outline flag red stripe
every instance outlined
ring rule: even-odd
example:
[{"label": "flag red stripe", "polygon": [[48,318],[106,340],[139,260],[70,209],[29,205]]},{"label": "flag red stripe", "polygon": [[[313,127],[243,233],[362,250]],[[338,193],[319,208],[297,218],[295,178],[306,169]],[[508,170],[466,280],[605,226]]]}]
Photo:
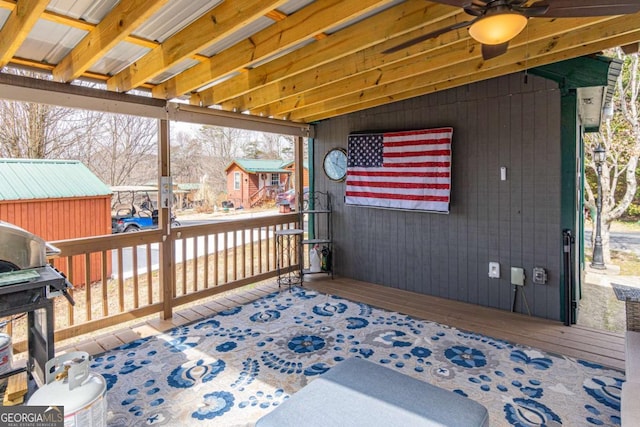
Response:
[{"label": "flag red stripe", "polygon": [[397,147],[417,145],[423,145],[427,144],[436,145],[446,144],[450,142],[450,138],[441,138],[437,139],[423,139],[419,140],[397,141],[390,141],[384,140],[384,147]]},{"label": "flag red stripe", "polygon": [[452,128],[435,128],[433,129],[427,129],[412,131],[388,132],[383,134],[384,137],[390,137],[410,135],[430,134],[439,133],[443,133],[452,132]]},{"label": "flag red stripe", "polygon": [[347,184],[348,186],[357,187],[364,187],[387,188],[421,189],[450,189],[450,184],[424,183],[411,183],[389,182],[363,181],[349,181],[348,179]]},{"label": "flag red stripe", "polygon": [[[369,172],[363,171],[354,171],[353,170],[349,171],[349,176],[357,176],[380,177],[450,177],[450,172],[419,172],[415,171],[409,172],[405,172],[381,171],[377,172],[373,171]],[[448,165],[441,165],[443,166],[449,166]]]},{"label": "flag red stripe", "polygon": [[450,197],[446,196],[427,196],[411,195],[403,194],[383,193],[361,192],[350,191],[346,191],[346,196],[357,197],[361,197],[376,198],[385,199],[408,200],[425,201],[448,202]]},{"label": "flag red stripe", "polygon": [[383,167],[398,168],[407,167],[405,168],[420,167],[434,167],[436,162],[408,162],[404,163],[395,163],[383,164]]},{"label": "flag red stripe", "polygon": [[384,152],[384,158],[398,158],[407,157],[430,156],[451,155],[451,150],[433,150],[429,151],[404,152]]}]

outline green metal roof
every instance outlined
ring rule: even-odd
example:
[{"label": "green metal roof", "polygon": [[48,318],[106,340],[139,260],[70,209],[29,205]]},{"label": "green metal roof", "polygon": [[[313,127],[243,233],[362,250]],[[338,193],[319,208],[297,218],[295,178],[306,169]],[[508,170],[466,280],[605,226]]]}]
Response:
[{"label": "green metal roof", "polygon": [[0,159],[0,200],[18,200],[81,197],[107,195],[111,195],[111,190],[80,161],[66,160],[18,159]]},{"label": "green metal roof", "polygon": [[[294,164],[296,162],[293,160],[289,161],[284,161],[282,167],[288,167]],[[303,168],[308,169],[309,167],[309,161],[308,159],[304,159],[303,162]]]},{"label": "green metal roof", "polygon": [[616,81],[622,69],[622,61],[618,59],[600,55],[590,55],[571,59],[534,68],[530,70],[531,73],[556,81],[562,90],[576,90],[578,97],[578,109],[585,132],[597,132],[601,124],[603,114],[610,108]]},{"label": "green metal roof", "polygon": [[230,166],[234,163],[236,164],[244,170],[251,173],[290,173],[290,171],[283,168],[289,162],[281,160],[250,159],[235,159],[226,169],[228,170]]},{"label": "green metal roof", "polygon": [[[563,89],[572,89],[584,87],[600,86],[605,87],[615,84],[615,81],[621,70],[622,62],[618,59],[600,55],[586,56],[574,58],[533,68],[529,70],[532,74],[536,74],[549,79],[559,82]],[[613,77],[610,73],[614,73]]]}]

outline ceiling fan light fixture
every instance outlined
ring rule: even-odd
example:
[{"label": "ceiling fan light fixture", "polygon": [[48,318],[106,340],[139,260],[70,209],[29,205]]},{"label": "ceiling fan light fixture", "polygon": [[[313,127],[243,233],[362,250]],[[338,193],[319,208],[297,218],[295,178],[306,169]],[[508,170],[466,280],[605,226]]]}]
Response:
[{"label": "ceiling fan light fixture", "polygon": [[517,36],[525,27],[527,23],[527,17],[519,13],[513,12],[488,14],[478,19],[470,26],[468,30],[471,37],[482,44],[491,45],[495,45],[505,43]]}]

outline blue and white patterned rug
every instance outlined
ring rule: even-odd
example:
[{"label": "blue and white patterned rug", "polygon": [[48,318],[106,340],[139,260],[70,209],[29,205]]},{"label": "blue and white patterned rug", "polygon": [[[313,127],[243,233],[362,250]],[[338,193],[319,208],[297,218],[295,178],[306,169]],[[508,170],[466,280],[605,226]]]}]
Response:
[{"label": "blue and white patterned rug", "polygon": [[222,312],[214,317],[156,336],[138,340],[96,357],[92,363],[92,372],[103,374],[108,383],[109,426],[156,425],[189,426],[194,425],[243,426],[252,424],[302,387],[342,360],[354,356],[361,357],[476,400],[489,409],[492,426],[619,425],[620,389],[624,379],[623,373],[586,362],[548,354],[532,348],[518,346],[498,340],[305,289],[294,288],[292,292],[275,293],[249,304]]}]

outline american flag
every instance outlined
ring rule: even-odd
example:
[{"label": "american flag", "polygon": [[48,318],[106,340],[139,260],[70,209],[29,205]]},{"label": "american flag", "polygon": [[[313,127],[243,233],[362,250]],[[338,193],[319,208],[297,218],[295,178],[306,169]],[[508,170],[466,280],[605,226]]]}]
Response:
[{"label": "american flag", "polygon": [[368,134],[351,134],[348,138],[348,154],[345,204],[395,209],[449,212],[451,179],[451,141],[453,128],[441,128],[399,132]]}]

